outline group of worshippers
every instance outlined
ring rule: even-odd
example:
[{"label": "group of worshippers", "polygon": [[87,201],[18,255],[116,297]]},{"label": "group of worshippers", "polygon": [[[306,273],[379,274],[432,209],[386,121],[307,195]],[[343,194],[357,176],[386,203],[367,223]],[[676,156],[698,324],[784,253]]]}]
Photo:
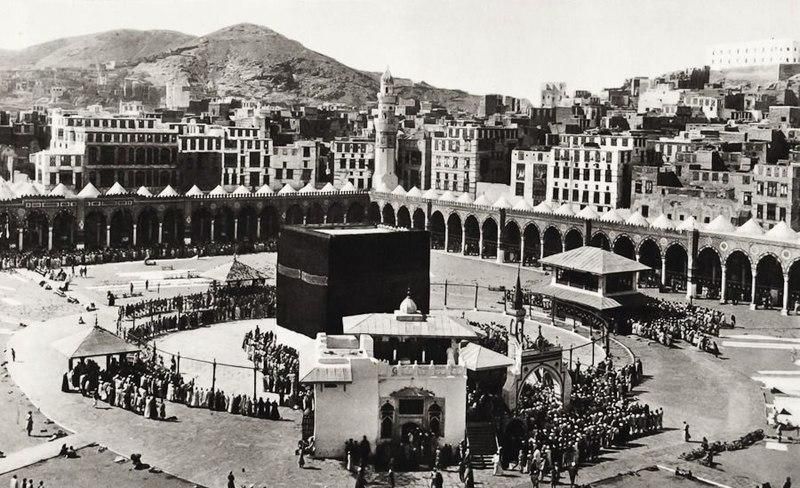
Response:
[{"label": "group of worshippers", "polygon": [[34,479],[22,478],[21,481],[15,473],[11,478],[9,484],[10,488],[43,488],[47,485],[41,479],[37,485]]},{"label": "group of worshippers", "polygon": [[523,473],[535,472],[540,480],[545,476],[559,476],[562,470],[588,462],[596,461],[604,448],[623,445],[635,438],[649,435],[660,431],[663,426],[663,410],[655,409],[633,400],[629,393],[641,376],[641,362],[615,369],[612,360],[608,359],[599,363],[597,367],[589,367],[582,371],[579,364],[573,374],[573,381],[569,408],[565,410],[562,400],[551,385],[525,383],[517,407],[517,416],[525,420],[529,439],[521,443],[510,440],[502,447],[505,461],[512,463]]},{"label": "group of worshippers", "polygon": [[249,331],[245,334],[242,345],[243,350],[247,353],[248,357],[263,372],[263,387],[265,391],[277,394],[281,405],[287,405],[287,400],[292,397],[297,390],[297,379],[299,372],[299,356],[297,350],[287,345],[278,343],[275,333],[271,331],[262,331],[257,325],[254,330]]},{"label": "group of worshippers", "polygon": [[[630,318],[629,323],[633,334],[655,341],[668,347],[672,345],[675,340],[682,340],[715,355],[719,355],[719,349],[713,337],[718,337],[720,328],[730,325],[723,312],[679,301],[670,301],[662,299],[658,299],[640,308],[636,316]],[[732,316],[732,322],[736,319]]]},{"label": "group of worshippers", "polygon": [[[124,317],[134,319],[133,324],[124,331],[127,338],[141,342],[168,332],[190,329],[231,320],[274,317],[276,309],[276,295],[274,285],[256,284],[246,286],[231,286],[213,287],[206,292],[163,298],[145,300],[120,307],[120,320]],[[136,324],[136,318],[147,318]]]},{"label": "group of worshippers", "polygon": [[506,354],[508,349],[509,333],[505,326],[492,322],[488,324],[475,321],[468,321],[469,325],[478,331],[480,335],[474,340],[478,345],[502,354]]}]

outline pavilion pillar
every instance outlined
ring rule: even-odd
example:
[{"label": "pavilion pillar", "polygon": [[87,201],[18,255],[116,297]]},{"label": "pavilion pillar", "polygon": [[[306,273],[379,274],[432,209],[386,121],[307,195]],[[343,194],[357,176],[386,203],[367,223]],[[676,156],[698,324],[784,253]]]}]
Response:
[{"label": "pavilion pillar", "polygon": [[482,227],[479,226],[479,258],[482,259],[483,257],[484,242],[483,241],[483,232]]},{"label": "pavilion pillar", "polygon": [[20,226],[20,228],[18,228],[18,247],[19,251],[23,251],[23,241],[24,237],[23,230]]},{"label": "pavilion pillar", "polygon": [[327,224],[328,216],[326,213],[324,216],[323,214],[323,224]]},{"label": "pavilion pillar", "polygon": [[132,242],[135,247],[138,243],[138,241],[137,224],[135,223],[133,224],[132,225]]},{"label": "pavilion pillar", "polygon": [[234,220],[234,234],[233,239],[236,240],[239,238],[239,234],[238,230],[239,228],[239,224],[238,217],[235,217]]},{"label": "pavilion pillar", "polygon": [[449,230],[447,221],[445,221],[445,225],[444,229],[445,231],[444,240],[444,244],[445,252],[449,252]]},{"label": "pavilion pillar", "polygon": [[158,225],[158,244],[163,244],[163,222],[159,222]]},{"label": "pavilion pillar", "polygon": [[722,263],[721,268],[721,279],[720,300],[720,304],[726,304],[726,294],[727,280],[726,265]]},{"label": "pavilion pillar", "polygon": [[[303,217],[303,222],[302,220],[303,225],[306,225],[307,223],[307,217],[305,214]],[[382,224],[383,222],[383,216],[382,218]]]},{"label": "pavilion pillar", "polygon": [[108,223],[106,226],[106,247],[110,247],[111,227],[110,223],[109,225]]},{"label": "pavilion pillar", "polygon": [[661,284],[662,286],[666,286],[666,278],[667,280],[666,271],[666,260],[665,256],[662,256],[661,261]]},{"label": "pavilion pillar", "polygon": [[215,221],[212,217],[210,224],[210,236],[209,240],[210,242],[214,242],[215,230]]},{"label": "pavilion pillar", "polygon": [[757,307],[756,298],[756,288],[757,268],[753,267],[755,268],[751,268],[751,298],[750,309],[755,311]]},{"label": "pavilion pillar", "polygon": [[53,249],[53,226],[49,224],[48,229],[48,249],[49,251]]},{"label": "pavilion pillar", "polygon": [[789,295],[789,276],[788,272],[783,274],[783,297],[782,304],[781,315],[785,316],[788,315]]},{"label": "pavilion pillar", "polygon": [[260,240],[261,238],[261,220],[262,219],[258,218],[256,220],[256,236],[257,240]]},{"label": "pavilion pillar", "polygon": [[544,258],[544,239],[542,238],[540,238],[540,249],[539,258],[540,260]]},{"label": "pavilion pillar", "polygon": [[466,226],[462,225],[461,245],[461,249],[460,251],[462,254],[466,254],[467,247],[466,244]]}]

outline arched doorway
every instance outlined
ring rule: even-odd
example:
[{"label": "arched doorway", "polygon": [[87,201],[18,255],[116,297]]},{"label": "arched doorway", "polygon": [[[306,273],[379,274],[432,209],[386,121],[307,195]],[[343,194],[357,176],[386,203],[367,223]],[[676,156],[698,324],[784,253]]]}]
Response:
[{"label": "arched doorway", "polygon": [[583,236],[578,230],[573,228],[568,231],[565,235],[564,240],[564,250],[567,251],[578,248],[583,246]]},{"label": "arched doorway", "polygon": [[289,207],[286,211],[285,224],[288,225],[298,225],[303,224],[304,219],[304,215],[303,210],[299,205],[295,204]]},{"label": "arched doorway", "polygon": [[551,226],[546,229],[543,236],[544,245],[543,252],[544,257],[563,252],[562,246],[561,235],[560,231],[554,227]]},{"label": "arched doorway", "polygon": [[505,248],[505,261],[515,263],[520,261],[521,233],[519,227],[515,221],[510,221],[506,223],[503,235],[503,239]]},{"label": "arched doorway", "polygon": [[679,244],[672,244],[667,249],[665,254],[666,274],[666,283],[674,291],[685,291],[688,268],[688,256],[684,247]]},{"label": "arched doorway", "polygon": [[396,224],[396,218],[395,214],[394,209],[391,205],[387,203],[384,206],[382,210],[382,215],[383,219],[382,222],[384,225],[393,226],[393,228]]},{"label": "arched doorway", "polygon": [[535,224],[531,223],[526,226],[523,233],[524,244],[525,244],[524,248],[523,265],[532,265],[539,260],[541,250],[540,249],[541,245],[539,228]]},{"label": "arched doorway", "polygon": [[359,202],[353,202],[349,207],[347,211],[347,223],[361,223],[364,219],[364,208]]},{"label": "arched doorway", "polygon": [[164,213],[162,227],[162,242],[166,244],[175,245],[181,244],[183,241],[184,229],[184,221],[182,212],[176,208],[167,208]]},{"label": "arched doorway", "polygon": [[624,235],[619,235],[615,240],[613,246],[613,251],[614,253],[632,260],[636,259],[635,247],[632,241],[628,236]]},{"label": "arched doorway", "polygon": [[756,271],[756,304],[768,308],[782,308],[783,283],[783,272],[782,267],[778,259],[773,254],[766,254],[759,259]]},{"label": "arched doorway", "polygon": [[137,218],[137,243],[135,244],[148,247],[158,244],[158,216],[156,210],[150,207],[147,207],[140,212]]},{"label": "arched doorway", "polygon": [[448,252],[461,252],[462,248],[462,229],[461,220],[458,214],[452,212],[448,218],[447,226],[448,242]]},{"label": "arched doorway", "polygon": [[111,215],[110,222],[110,242],[112,247],[127,247],[133,245],[133,238],[132,234],[133,228],[133,218],[131,212],[126,209],[118,209]]},{"label": "arched doorway", "polygon": [[445,224],[444,219],[440,211],[436,211],[431,215],[430,222],[430,230],[429,228],[432,249],[444,249]]},{"label": "arched doorway", "polygon": [[656,242],[651,239],[646,239],[639,245],[639,262],[651,268],[651,270],[639,273],[639,285],[646,287],[657,287],[660,285],[661,265],[661,252]]},{"label": "arched doorway", "polygon": [[71,212],[64,210],[60,210],[55,216],[53,220],[53,246],[57,249],[72,249],[75,244],[75,235],[76,221],[75,217]]},{"label": "arched doorway", "polygon": [[212,217],[208,209],[204,207],[200,207],[192,213],[191,224],[192,243],[208,243],[211,239],[211,227]]},{"label": "arched doorway", "polygon": [[0,212],[0,249],[5,250],[10,249],[12,245],[16,245],[17,241],[16,241],[18,233],[16,229],[16,222],[13,216],[7,212]]},{"label": "arched doorway", "polygon": [[366,218],[368,223],[373,224],[379,224],[381,221],[381,210],[379,206],[376,202],[371,202],[368,207],[367,212]]},{"label": "arched doorway", "polygon": [[788,271],[789,279],[788,287],[789,291],[789,296],[788,305],[790,311],[800,310],[800,284],[800,258],[791,264]]},{"label": "arched doorway", "polygon": [[106,218],[104,214],[98,211],[94,211],[87,214],[84,219],[84,243],[87,249],[99,249],[106,246]]},{"label": "arched doorway", "polygon": [[413,214],[413,228],[419,230],[425,230],[425,212],[421,209],[417,208]]},{"label": "arched doorway", "polygon": [[480,227],[477,218],[473,215],[468,215],[464,222],[464,231],[465,235],[464,252],[465,255],[478,255],[480,247],[479,240],[480,242]]},{"label": "arched doorway", "polygon": [[482,227],[483,253],[482,258],[494,258],[497,256],[498,230],[497,224],[493,218],[489,217],[483,222]]},{"label": "arched doorway", "polygon": [[726,300],[734,303],[751,301],[752,271],[752,266],[749,258],[742,250],[735,250],[729,254],[726,260]]},{"label": "arched doorway", "polygon": [[344,222],[344,210],[342,206],[339,202],[335,202],[328,208],[327,217],[327,222],[339,224]]},{"label": "arched doorway", "polygon": [[411,218],[408,210],[405,206],[401,206],[397,213],[397,223],[398,227],[407,228],[411,228]]},{"label": "arched doorway", "polygon": [[272,205],[264,207],[260,215],[261,223],[261,231],[262,239],[267,240],[273,240],[278,238],[280,226],[280,217],[276,208]]},{"label": "arched doorway", "polygon": [[693,269],[693,281],[697,286],[695,292],[698,295],[710,299],[719,299],[720,293],[722,276],[721,261],[719,256],[715,250],[710,247],[706,247],[699,252]]},{"label": "arched doorway", "polygon": [[246,205],[240,209],[238,217],[238,234],[237,241],[244,242],[253,242],[257,240],[257,219],[258,219],[255,208],[249,205]]},{"label": "arched doorway", "polygon": [[320,204],[316,202],[311,205],[308,211],[306,222],[308,224],[322,224],[325,217],[323,216],[325,215]]},{"label": "arched doorway", "polygon": [[24,234],[24,245],[26,250],[35,249],[47,249],[48,245],[49,227],[49,220],[46,214],[39,211],[33,211],[28,214],[26,218],[26,228]]},{"label": "arched doorway", "polygon": [[609,251],[611,250],[610,242],[608,238],[605,234],[601,232],[596,232],[592,237],[590,241],[590,246],[600,248]]},{"label": "arched doorway", "polygon": [[234,216],[233,211],[227,206],[218,207],[216,214],[214,216],[214,241],[219,242],[227,243],[236,241]]}]

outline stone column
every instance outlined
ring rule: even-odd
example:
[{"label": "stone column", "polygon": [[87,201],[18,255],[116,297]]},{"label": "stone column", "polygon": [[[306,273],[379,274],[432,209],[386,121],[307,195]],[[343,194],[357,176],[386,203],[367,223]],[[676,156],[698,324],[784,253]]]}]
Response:
[{"label": "stone column", "polygon": [[727,281],[726,264],[721,264],[721,279],[720,300],[720,304],[726,304],[726,293]]},{"label": "stone column", "polygon": [[498,230],[498,233],[496,249],[496,262],[499,263],[504,263],[505,251],[504,245],[502,248],[501,245],[502,232]]},{"label": "stone column", "polygon": [[445,252],[449,252],[449,232],[448,223],[446,220],[445,222],[444,231],[445,229],[444,238],[444,248]]},{"label": "stone column", "polygon": [[260,217],[256,219],[256,234],[257,240],[260,240],[261,238],[261,219]]},{"label": "stone column", "polygon": [[106,247],[110,247],[111,230],[111,226],[110,224],[106,224]]},{"label": "stone column", "polygon": [[24,246],[23,245],[24,241],[23,239],[24,237],[23,230],[20,226],[20,228],[18,228],[18,247],[19,251],[23,251]]},{"label": "stone column", "polygon": [[163,244],[163,222],[159,222],[158,225],[158,244]]},{"label": "stone column", "polygon": [[132,225],[132,242],[135,247],[138,243],[138,241],[137,224],[135,223],[133,224]]},{"label": "stone column", "polygon": [[757,268],[753,267],[751,270],[751,299],[750,310],[756,310],[757,305],[756,302],[756,286]]},{"label": "stone column", "polygon": [[662,286],[666,286],[667,282],[666,281],[667,277],[666,276],[666,260],[665,255],[661,255],[661,282]]},{"label": "stone column", "polygon": [[788,272],[783,275],[783,302],[781,311],[781,315],[788,316],[789,296],[789,276]]},{"label": "stone column", "polygon": [[215,230],[215,219],[212,218],[210,224],[210,236],[209,240],[210,242],[214,242]]},{"label": "stone column", "polygon": [[539,258],[540,260],[544,258],[544,239],[542,238],[540,238],[540,249]]},{"label": "stone column", "polygon": [[686,299],[691,300],[694,295],[694,285],[692,281],[693,279],[693,263],[690,258],[687,263],[686,288]]},{"label": "stone column", "polygon": [[48,229],[48,250],[52,250],[53,248],[53,226],[49,224]]},{"label": "stone column", "polygon": [[520,254],[519,255],[520,265],[524,265],[525,247],[525,243],[524,234],[523,234],[520,239],[520,251],[519,249]]},{"label": "stone column", "polygon": [[481,226],[479,226],[479,258],[482,259],[483,257],[484,242],[483,241],[483,231]]}]

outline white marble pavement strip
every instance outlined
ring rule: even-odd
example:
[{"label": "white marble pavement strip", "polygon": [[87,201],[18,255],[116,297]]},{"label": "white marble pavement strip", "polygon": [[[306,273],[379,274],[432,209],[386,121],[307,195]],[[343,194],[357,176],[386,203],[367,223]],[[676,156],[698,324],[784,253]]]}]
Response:
[{"label": "white marble pavement strip", "polygon": [[37,445],[22,449],[13,453],[8,454],[7,457],[0,459],[0,475],[23,468],[44,460],[52,458],[58,455],[62,444],[73,446],[76,450],[86,446],[92,443],[85,435],[77,434],[73,434],[49,442],[45,442]]}]

